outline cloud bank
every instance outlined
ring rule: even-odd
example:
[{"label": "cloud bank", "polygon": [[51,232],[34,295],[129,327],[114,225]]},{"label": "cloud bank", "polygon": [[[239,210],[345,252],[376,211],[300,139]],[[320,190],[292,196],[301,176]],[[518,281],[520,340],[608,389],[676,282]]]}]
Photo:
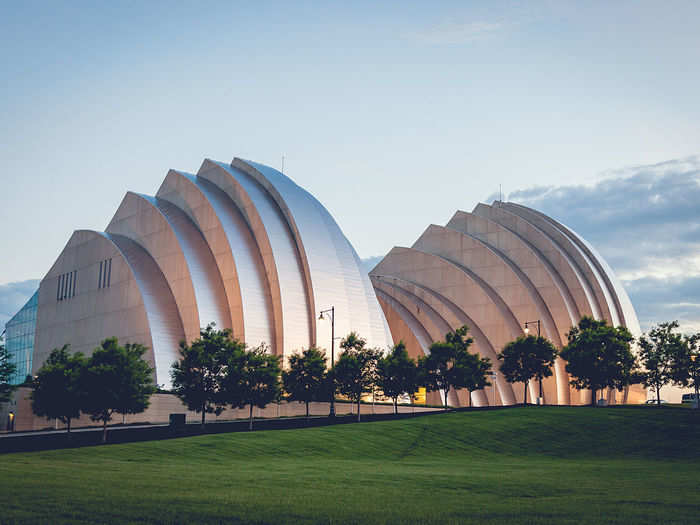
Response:
[{"label": "cloud bank", "polygon": [[[639,316],[642,329],[646,330],[653,324],[678,318],[684,331],[700,332],[700,156],[693,156],[652,165],[631,167],[604,173],[594,184],[538,187],[516,191],[508,195],[508,200],[535,208],[559,220],[576,231],[593,244],[613,268],[627,290]],[[489,202],[498,196],[491,195]]]}]

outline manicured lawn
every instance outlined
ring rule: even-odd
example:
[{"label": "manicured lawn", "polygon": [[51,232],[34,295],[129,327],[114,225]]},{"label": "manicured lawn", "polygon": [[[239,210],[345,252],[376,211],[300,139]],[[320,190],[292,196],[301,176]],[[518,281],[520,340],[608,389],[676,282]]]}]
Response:
[{"label": "manicured lawn", "polygon": [[297,430],[217,435],[152,442],[0,456],[0,523],[433,523],[614,523],[625,524],[700,523],[700,416],[693,411],[674,408],[580,408],[530,407],[491,412],[442,414],[408,420]]}]

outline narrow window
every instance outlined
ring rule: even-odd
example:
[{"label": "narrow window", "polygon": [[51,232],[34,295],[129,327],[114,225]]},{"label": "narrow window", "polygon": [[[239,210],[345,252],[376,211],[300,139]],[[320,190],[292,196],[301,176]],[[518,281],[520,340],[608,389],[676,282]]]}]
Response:
[{"label": "narrow window", "polygon": [[72,295],[74,298],[75,294],[76,285],[77,277],[77,271],[76,269],[73,273],[73,282]]},{"label": "narrow window", "polygon": [[62,274],[61,277],[61,290],[60,299],[63,300],[65,296],[65,274]]},{"label": "narrow window", "polygon": [[111,272],[112,262],[112,258],[110,258],[109,261],[109,266],[107,282],[107,286],[108,288],[111,284]]},{"label": "narrow window", "polygon": [[68,286],[66,292],[66,297],[69,298],[71,297],[71,293],[73,280],[73,276],[72,272],[68,272]]},{"label": "narrow window", "polygon": [[56,299],[58,302],[60,295],[60,275],[59,278],[57,280],[57,290]]},{"label": "narrow window", "polygon": [[101,288],[102,286],[102,275],[103,265],[103,261],[100,261],[99,275],[98,282],[98,288]]}]

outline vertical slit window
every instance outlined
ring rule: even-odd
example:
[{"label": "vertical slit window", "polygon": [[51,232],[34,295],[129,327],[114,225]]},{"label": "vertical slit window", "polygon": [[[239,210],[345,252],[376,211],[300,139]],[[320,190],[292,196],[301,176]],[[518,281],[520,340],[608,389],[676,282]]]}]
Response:
[{"label": "vertical slit window", "polygon": [[69,272],[68,277],[68,284],[66,292],[66,297],[69,298],[71,297],[71,292],[73,280],[73,276],[72,272]]},{"label": "vertical slit window", "polygon": [[60,295],[60,276],[57,280],[57,288],[56,299],[58,302]]},{"label": "vertical slit window", "polygon": [[77,271],[76,269],[73,273],[73,283],[72,294],[73,298],[75,296],[75,292],[77,277]]},{"label": "vertical slit window", "polygon": [[103,263],[101,260],[100,264],[98,282],[98,288],[101,288],[102,286],[102,277],[103,267]]},{"label": "vertical slit window", "polygon": [[60,299],[63,300],[65,296],[65,274],[62,274],[61,277],[61,290]]},{"label": "vertical slit window", "polygon": [[111,284],[111,273],[112,261],[112,257],[111,259],[110,257],[108,266],[109,266],[107,282],[107,286],[108,288]]}]

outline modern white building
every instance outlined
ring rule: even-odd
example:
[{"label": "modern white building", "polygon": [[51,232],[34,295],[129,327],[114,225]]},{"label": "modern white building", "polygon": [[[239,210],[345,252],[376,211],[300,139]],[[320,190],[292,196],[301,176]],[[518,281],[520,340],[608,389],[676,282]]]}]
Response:
[{"label": "modern white building", "polygon": [[33,368],[36,372],[53,348],[69,343],[73,350],[89,354],[105,337],[116,337],[122,342],[140,343],[148,347],[147,359],[155,370],[155,382],[167,389],[170,385],[170,367],[178,358],[178,342],[198,338],[200,328],[214,322],[218,328],[231,328],[235,337],[254,347],[265,342],[272,353],[285,357],[311,345],[330,348],[331,322],[319,320],[319,311],[334,306],[336,334],[344,335],[354,330],[367,339],[369,345],[385,349],[392,344],[390,332],[369,280],[353,247],[323,205],[281,172],[263,165],[235,158],[230,164],[205,160],[196,175],[170,169],[156,196],[127,193],[105,231],[76,230],[41,283],[38,292]]}]

